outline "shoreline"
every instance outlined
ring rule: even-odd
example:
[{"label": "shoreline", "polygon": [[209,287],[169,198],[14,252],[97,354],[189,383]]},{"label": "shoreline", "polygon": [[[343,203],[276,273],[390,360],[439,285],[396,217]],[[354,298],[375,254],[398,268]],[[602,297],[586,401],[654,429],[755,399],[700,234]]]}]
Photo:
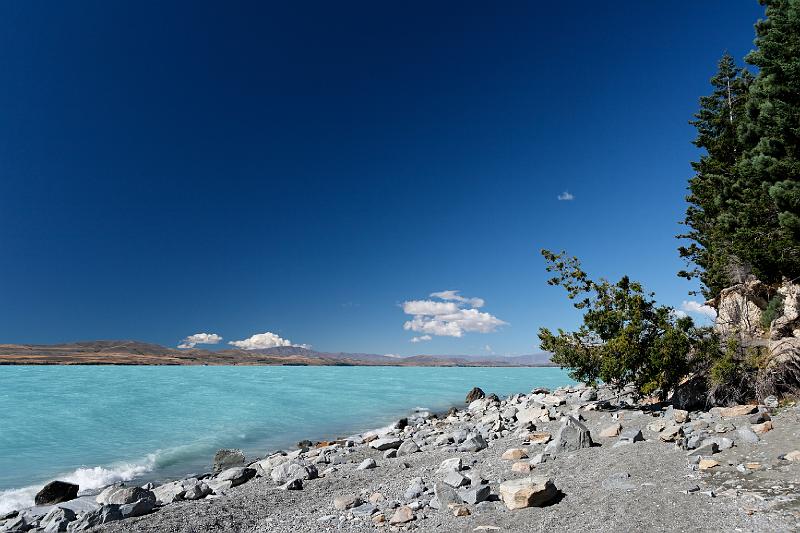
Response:
[{"label": "shoreline", "polygon": [[[211,529],[226,531],[334,531],[346,526],[349,531],[396,531],[408,529],[454,531],[529,531],[533,522],[542,530],[566,530],[588,520],[590,529],[609,531],[638,523],[644,530],[695,529],[717,522],[720,530],[782,531],[800,525],[800,505],[791,483],[767,499],[739,501],[758,492],[754,490],[722,495],[726,484],[719,476],[752,481],[765,474],[764,487],[775,486],[775,473],[800,482],[800,463],[785,459],[775,451],[796,444],[794,437],[800,425],[800,411],[795,407],[778,411],[747,405],[732,413],[719,410],[689,413],[666,406],[638,404],[628,392],[618,395],[605,388],[591,389],[580,385],[511,395],[502,399],[490,395],[446,412],[416,414],[388,426],[251,461],[240,460],[234,452],[218,459],[219,473],[157,485],[108,488],[97,498],[86,497],[59,505],[76,510],[76,517],[68,522],[72,532],[96,525],[99,531],[197,531]],[[549,481],[544,504],[509,508],[509,486],[532,479]],[[648,502],[685,509],[679,517],[647,513]],[[38,508],[11,519],[41,523],[53,508]],[[762,433],[752,417],[772,418],[769,430]],[[761,449],[768,452],[755,469],[753,459]],[[601,501],[619,513],[608,516],[602,510]],[[585,514],[586,509],[600,512],[601,521]],[[736,460],[726,467],[721,459],[736,454]],[[704,460],[718,463],[706,470]]]}]

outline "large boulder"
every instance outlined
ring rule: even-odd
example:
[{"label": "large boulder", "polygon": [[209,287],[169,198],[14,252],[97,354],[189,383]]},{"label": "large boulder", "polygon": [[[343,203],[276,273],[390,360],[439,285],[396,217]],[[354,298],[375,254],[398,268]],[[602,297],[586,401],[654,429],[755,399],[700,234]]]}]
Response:
[{"label": "large boulder", "polygon": [[761,324],[762,315],[767,306],[768,300],[767,287],[751,275],[742,283],[723,289],[718,297],[707,303],[717,309],[717,316],[714,327],[715,332],[724,337],[735,335],[740,335],[750,337],[762,337],[765,332]]},{"label": "large boulder", "polygon": [[466,396],[465,403],[469,404],[475,401],[480,399],[485,398],[486,395],[484,391],[478,387],[474,387]]},{"label": "large boulder", "polygon": [[287,462],[279,465],[272,469],[270,476],[274,482],[281,484],[288,482],[289,480],[296,479],[308,480],[318,478],[318,473],[317,468],[313,465],[302,465],[297,463]]},{"label": "large boulder", "polygon": [[590,447],[594,444],[591,438],[590,432],[587,427],[575,418],[571,416],[567,416],[562,423],[558,433],[554,439],[545,447],[544,454],[550,457],[554,457],[562,453],[576,451],[582,448]]},{"label": "large boulder", "polygon": [[542,506],[552,501],[559,494],[553,482],[549,478],[541,477],[528,477],[526,478],[508,480],[500,484],[499,491],[500,496],[508,509],[512,510],[530,507],[535,507]]},{"label": "large boulder", "polygon": [[86,513],[77,520],[68,525],[67,531],[71,532],[78,531],[82,531],[106,523],[123,519],[124,517],[120,510],[120,506],[111,504],[113,505],[104,505],[97,509]]},{"label": "large boulder", "polygon": [[397,449],[403,444],[403,440],[399,438],[393,437],[385,437],[383,438],[379,438],[374,440],[369,443],[370,447],[380,451],[384,451],[390,449]]},{"label": "large boulder", "polygon": [[78,485],[62,481],[57,480],[49,483],[42,488],[35,496],[35,505],[51,505],[72,500],[77,498],[79,487]]},{"label": "large boulder", "polygon": [[109,504],[124,505],[133,503],[139,500],[151,500],[155,505],[156,497],[152,491],[135,486],[130,487],[122,485],[114,485],[107,488],[99,494],[96,498],[97,503],[104,504]]},{"label": "large boulder", "polygon": [[76,520],[77,518],[75,512],[70,509],[66,508],[55,507],[45,515],[40,524],[45,533],[54,533],[67,531],[68,524]]},{"label": "large boulder", "polygon": [[245,456],[241,449],[220,449],[215,454],[213,460],[213,473],[216,474],[230,468],[244,466],[245,462]]}]

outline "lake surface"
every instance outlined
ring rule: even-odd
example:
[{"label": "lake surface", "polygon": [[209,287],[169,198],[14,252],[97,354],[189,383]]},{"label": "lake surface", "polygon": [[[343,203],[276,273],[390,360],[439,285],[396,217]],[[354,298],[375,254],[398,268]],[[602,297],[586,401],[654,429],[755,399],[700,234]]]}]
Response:
[{"label": "lake surface", "polygon": [[464,396],[474,386],[503,395],[572,383],[563,370],[553,368],[296,367],[0,366],[0,512],[32,503],[34,494],[45,482],[57,478],[78,483],[82,490],[93,490],[117,481],[159,480],[208,471],[213,453],[220,448],[242,448],[249,457],[262,456],[305,439],[323,440],[384,426],[418,408],[441,411],[455,404],[463,405]]}]

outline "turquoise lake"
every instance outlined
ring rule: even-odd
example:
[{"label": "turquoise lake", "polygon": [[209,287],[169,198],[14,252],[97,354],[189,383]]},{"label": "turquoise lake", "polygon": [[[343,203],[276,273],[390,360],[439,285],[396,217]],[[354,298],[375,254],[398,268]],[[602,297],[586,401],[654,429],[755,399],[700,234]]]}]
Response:
[{"label": "turquoise lake", "polygon": [[242,448],[249,457],[262,456],[305,439],[318,440],[343,436],[384,426],[418,408],[439,411],[463,403],[465,395],[474,385],[502,396],[539,387],[554,387],[571,383],[565,372],[556,368],[433,368],[411,367],[277,367],[41,366],[0,366],[0,512],[32,503],[34,493],[47,481],[57,478],[77,482],[83,490],[95,490],[112,482],[159,480],[208,471],[213,453],[220,448]]}]

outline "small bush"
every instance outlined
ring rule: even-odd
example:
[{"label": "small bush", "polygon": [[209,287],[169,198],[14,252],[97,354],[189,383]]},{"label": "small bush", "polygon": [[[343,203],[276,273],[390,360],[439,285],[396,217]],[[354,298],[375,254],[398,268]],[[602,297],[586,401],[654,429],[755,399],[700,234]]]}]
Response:
[{"label": "small bush", "polygon": [[765,331],[769,329],[773,320],[774,320],[782,314],[784,299],[782,295],[778,294],[770,299],[766,308],[763,312],[761,318],[761,325]]}]

